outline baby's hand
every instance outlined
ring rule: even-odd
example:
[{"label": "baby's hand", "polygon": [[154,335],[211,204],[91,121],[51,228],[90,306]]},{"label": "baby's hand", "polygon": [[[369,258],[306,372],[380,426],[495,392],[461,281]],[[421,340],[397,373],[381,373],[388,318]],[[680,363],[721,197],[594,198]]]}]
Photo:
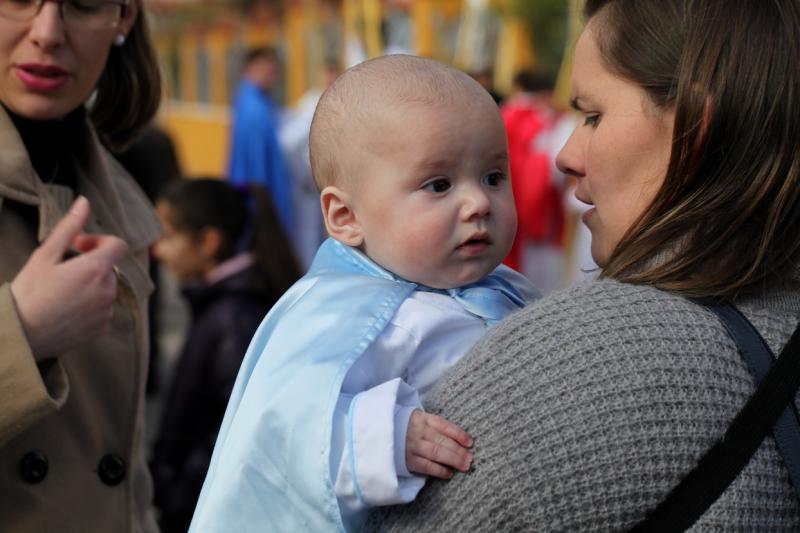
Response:
[{"label": "baby's hand", "polygon": [[456,425],[439,416],[416,410],[410,416],[406,438],[406,464],[409,472],[437,477],[443,479],[450,479],[454,473],[451,467],[463,472],[468,471],[473,461],[473,456],[469,449],[473,443],[472,437]]}]

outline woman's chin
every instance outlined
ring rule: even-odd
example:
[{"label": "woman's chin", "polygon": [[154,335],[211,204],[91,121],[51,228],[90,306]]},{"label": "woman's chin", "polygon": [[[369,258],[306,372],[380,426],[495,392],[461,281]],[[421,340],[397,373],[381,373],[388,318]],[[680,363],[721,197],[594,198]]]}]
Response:
[{"label": "woman's chin", "polygon": [[28,119],[45,121],[52,120],[59,120],[63,118],[80,105],[80,103],[74,104],[58,98],[53,98],[42,95],[34,94],[29,94],[22,98],[13,99],[9,102],[3,102],[7,108],[17,115]]},{"label": "woman's chin", "polygon": [[591,249],[591,254],[594,261],[599,268],[604,268],[608,262],[610,254],[605,248],[600,245],[596,245],[594,237],[593,238]]}]

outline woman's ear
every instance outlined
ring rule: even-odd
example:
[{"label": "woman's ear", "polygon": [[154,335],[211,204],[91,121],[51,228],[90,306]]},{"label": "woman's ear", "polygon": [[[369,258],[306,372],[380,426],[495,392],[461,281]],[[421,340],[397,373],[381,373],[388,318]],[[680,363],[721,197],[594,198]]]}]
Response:
[{"label": "woman's ear", "polygon": [[363,235],[353,207],[351,197],[336,186],[327,186],[321,191],[320,200],[326,229],[330,236],[346,245],[357,247],[363,243]]},{"label": "woman's ear", "polygon": [[141,0],[131,0],[125,9],[125,13],[119,22],[117,29],[120,35],[127,36],[133,27],[139,13]]}]

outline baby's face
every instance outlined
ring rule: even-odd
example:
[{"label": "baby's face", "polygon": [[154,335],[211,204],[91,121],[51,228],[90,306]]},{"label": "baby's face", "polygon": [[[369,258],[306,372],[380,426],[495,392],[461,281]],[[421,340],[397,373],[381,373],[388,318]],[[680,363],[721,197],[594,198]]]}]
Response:
[{"label": "baby's face", "polygon": [[509,172],[505,129],[497,108],[490,101],[458,106],[408,104],[378,111],[359,139],[359,145],[366,148],[354,163],[358,173],[353,207],[362,229],[364,252],[379,264],[403,278],[435,288],[452,288],[477,281],[501,263],[510,249],[516,230],[516,216]]}]

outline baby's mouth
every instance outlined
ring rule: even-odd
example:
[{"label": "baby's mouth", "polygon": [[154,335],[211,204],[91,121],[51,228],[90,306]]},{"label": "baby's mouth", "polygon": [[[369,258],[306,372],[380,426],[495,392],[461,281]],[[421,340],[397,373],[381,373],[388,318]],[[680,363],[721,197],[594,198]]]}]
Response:
[{"label": "baby's mouth", "polygon": [[488,233],[483,232],[471,236],[471,237],[459,245],[457,249],[471,249],[482,248],[487,246],[491,244],[491,240]]}]

